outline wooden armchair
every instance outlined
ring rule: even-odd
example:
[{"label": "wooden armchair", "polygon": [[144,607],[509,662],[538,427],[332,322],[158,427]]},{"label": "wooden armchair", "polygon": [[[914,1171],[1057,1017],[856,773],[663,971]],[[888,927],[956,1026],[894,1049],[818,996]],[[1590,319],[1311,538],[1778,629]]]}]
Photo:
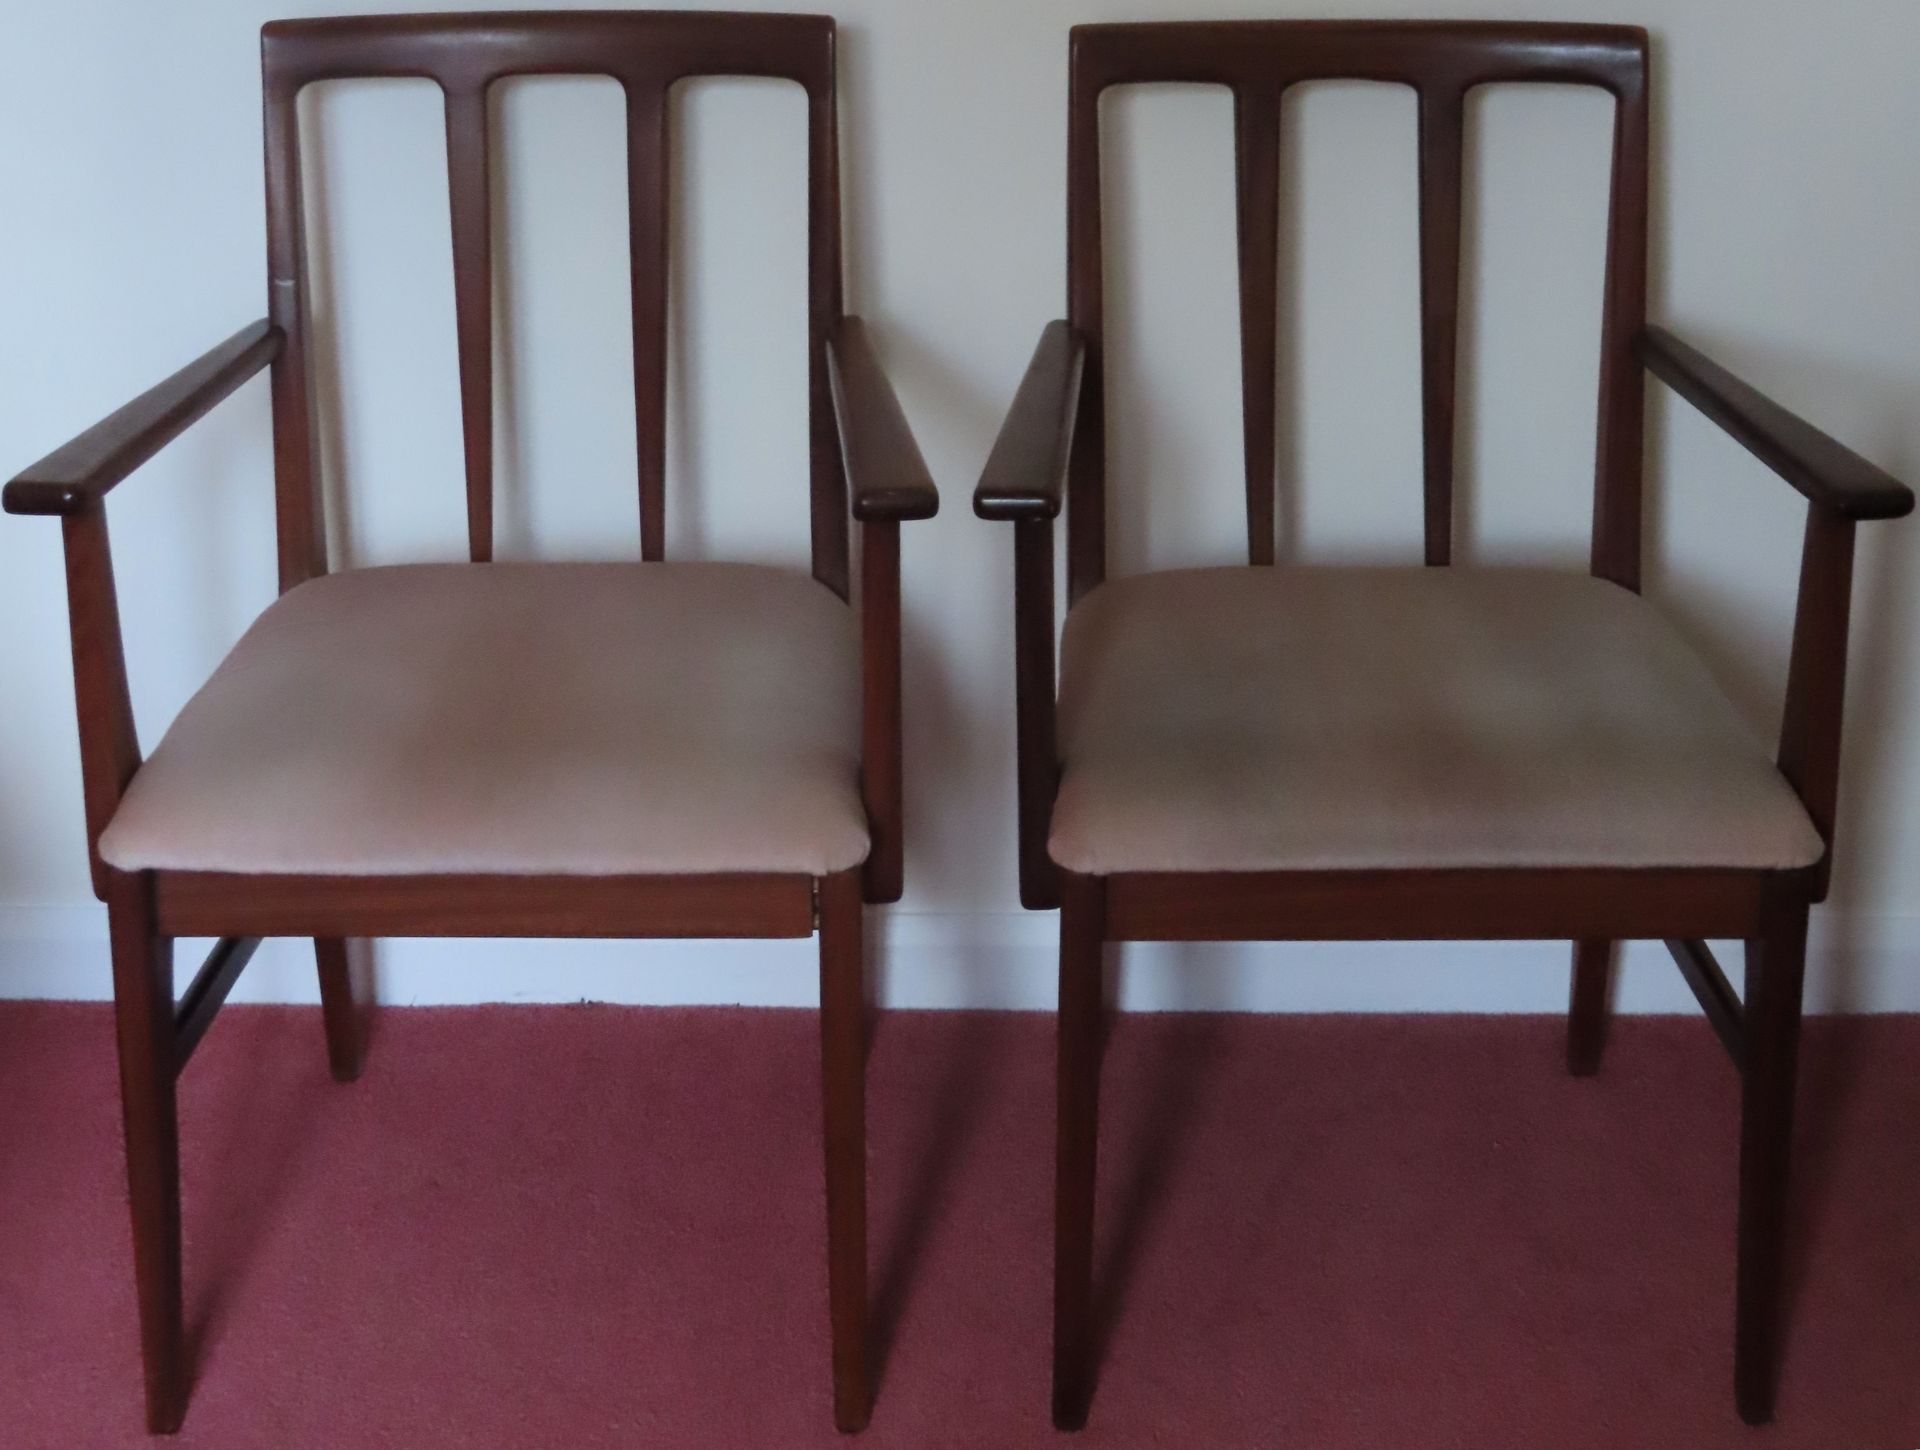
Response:
[{"label": "wooden armchair", "polygon": [[[88,831],[96,889],[109,911],[149,1429],[179,1427],[190,1381],[183,1334],[175,1079],[261,936],[314,937],[333,1075],[350,1081],[360,1064],[344,939],[362,936],[819,936],[834,1413],[843,1430],[867,1420],[862,901],[897,900],[902,878],[898,524],[934,515],[938,496],[861,324],[842,310],[833,20],[815,16],[559,12],[296,21],[264,29],[269,314],[13,479],[5,509],[62,518]],[[316,449],[296,99],[308,83],[347,76],[426,76],[445,92],[471,563],[327,572]],[[808,327],[812,575],[747,565],[663,562],[667,93],[678,79],[705,74],[775,75],[805,87],[809,111]],[[641,560],[632,564],[493,564],[487,87],[504,76],[534,72],[614,75],[627,95]],[[249,376],[271,367],[280,593],[144,762],[134,730],[108,544],[106,494]],[[180,1003],[171,991],[171,938],[221,938]],[[861,528],[861,609],[849,609],[849,496]]]},{"label": "wooden armchair", "polygon": [[[1089,1317],[1103,942],[1130,940],[1572,938],[1574,945],[1568,1060],[1579,1075],[1597,1070],[1613,941],[1664,938],[1742,1075],[1735,1386],[1739,1413],[1758,1424],[1773,1413],[1788,1154],[1808,910],[1825,894],[1833,832],[1855,522],[1907,514],[1909,490],[1646,321],[1648,40],[1641,29],[1583,25],[1252,22],[1081,26],[1072,31],[1068,136],[1068,319],[1047,326],[978,486],[976,513],[1014,524],[1021,901],[1061,909],[1053,1412],[1062,1428],[1084,1423],[1092,1384]],[[1450,567],[1464,97],[1475,85],[1509,81],[1580,83],[1611,91],[1617,107],[1604,313],[1591,577],[1540,570]],[[1426,568],[1274,567],[1275,315],[1279,112],[1286,86],[1329,76],[1405,83],[1418,91]],[[1211,82],[1232,89],[1235,105],[1249,567],[1106,578],[1099,98],[1108,86],[1149,81]],[[1670,383],[1808,499],[1807,523],[1784,726],[1771,760],[1678,637],[1640,596],[1643,369]],[[1055,690],[1052,522],[1065,505],[1068,607]],[[1710,937],[1748,942],[1743,1004],[1704,945]]]}]

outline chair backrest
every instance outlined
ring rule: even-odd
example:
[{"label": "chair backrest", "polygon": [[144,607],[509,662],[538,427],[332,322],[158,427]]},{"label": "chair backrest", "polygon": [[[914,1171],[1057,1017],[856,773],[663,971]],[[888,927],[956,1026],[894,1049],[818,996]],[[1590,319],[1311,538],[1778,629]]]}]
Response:
[{"label": "chair backrest", "polygon": [[1639,587],[1643,397],[1633,340],[1645,321],[1648,165],[1647,37],[1643,30],[1623,26],[1441,22],[1247,21],[1076,26],[1071,37],[1068,169],[1069,320],[1086,341],[1087,357],[1068,496],[1068,598],[1076,600],[1105,576],[1105,454],[1103,376],[1103,276],[1099,101],[1108,86],[1166,81],[1224,85],[1234,98],[1245,468],[1250,562],[1271,565],[1275,551],[1275,427],[1279,137],[1282,94],[1293,83],[1325,79],[1376,80],[1410,85],[1418,94],[1422,392],[1426,561],[1445,565],[1451,553],[1457,319],[1460,269],[1463,116],[1467,92],[1482,84],[1520,81],[1588,84],[1610,91],[1617,99],[1603,319],[1592,567],[1595,574]]},{"label": "chair backrest", "polygon": [[492,289],[487,90],[497,79],[524,74],[610,75],[625,89],[635,395],[642,558],[663,558],[668,230],[668,93],[679,79],[711,75],[769,76],[795,81],[807,92],[809,121],[808,280],[809,432],[813,574],[844,597],[848,588],[846,489],[825,362],[825,338],[842,310],[835,100],[835,27],[826,16],[700,12],[573,12],[557,11],[321,19],[269,23],[262,31],[270,315],[287,336],[272,379],[281,589],[327,570],[317,458],[297,99],[309,83],[343,78],[408,77],[435,80],[444,94],[470,556],[480,562],[492,555]]}]

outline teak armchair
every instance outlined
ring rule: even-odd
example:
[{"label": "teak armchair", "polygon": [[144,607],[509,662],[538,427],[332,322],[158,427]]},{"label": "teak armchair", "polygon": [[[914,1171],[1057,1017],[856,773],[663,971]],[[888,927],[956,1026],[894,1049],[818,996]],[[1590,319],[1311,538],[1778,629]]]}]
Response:
[{"label": "teak armchair", "polygon": [[[1068,134],[1068,317],[1047,326],[974,495],[978,515],[1014,524],[1020,894],[1028,908],[1061,907],[1053,1415],[1062,1428],[1085,1422],[1092,1384],[1090,1305],[1103,942],[1133,940],[1570,938],[1574,941],[1568,1061],[1578,1075],[1598,1069],[1614,941],[1664,938],[1742,1076],[1735,1382],[1739,1413],[1758,1424],[1773,1413],[1787,1170],[1808,911],[1825,894],[1833,834],[1855,522],[1907,514],[1909,490],[1646,321],[1649,41],[1639,28],[1558,24],[1240,22],[1079,26],[1072,32]],[[1513,80],[1601,86],[1617,100],[1605,290],[1591,574],[1450,567],[1464,98],[1476,85]],[[1281,96],[1288,85],[1324,77],[1402,82],[1418,92],[1426,567],[1399,569],[1275,566],[1276,187]],[[1236,116],[1241,358],[1250,565],[1106,579],[1100,102],[1107,87],[1151,80],[1228,86]],[[1784,726],[1771,760],[1678,637],[1640,597],[1644,369],[1668,382],[1808,499]],[[1052,523],[1065,506],[1068,605],[1056,695]],[[1747,994],[1738,999],[1704,943],[1712,937],[1747,941]]]},{"label": "teak armchair", "polygon": [[[163,1433],[182,1423],[189,1379],[183,1331],[175,1080],[261,936],[314,938],[332,1070],[343,1082],[357,1075],[360,1052],[344,942],[363,936],[819,936],[834,1419],[850,1431],[867,1420],[862,902],[897,900],[902,878],[898,524],[934,515],[938,496],[858,319],[842,316],[833,21],[814,15],[553,12],[315,20],[269,24],[264,31],[269,314],[21,474],[4,491],[9,513],[59,515],[63,524],[86,812],[95,886],[109,910],[148,1426]],[[328,573],[319,481],[296,100],[308,83],[362,75],[428,77],[445,93],[470,562]],[[809,133],[808,322],[812,575],[746,565],[663,562],[668,92],[678,79],[707,74],[780,76],[806,89]],[[492,360],[487,88],[521,72],[613,75],[626,90],[641,551],[638,564],[504,564],[492,559]],[[271,367],[280,593],[144,763],[134,730],[108,544],[106,494],[250,375]],[[177,1006],[171,989],[170,940],[197,934],[221,939]],[[861,609],[849,609],[849,497],[861,527]]]}]

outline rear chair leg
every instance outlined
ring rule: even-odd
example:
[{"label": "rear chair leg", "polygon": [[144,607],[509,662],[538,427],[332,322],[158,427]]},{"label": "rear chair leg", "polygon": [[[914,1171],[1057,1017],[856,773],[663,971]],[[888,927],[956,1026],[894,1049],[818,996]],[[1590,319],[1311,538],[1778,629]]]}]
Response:
[{"label": "rear chair leg", "polygon": [[1735,1363],[1736,1406],[1748,1424],[1767,1424],[1773,1414],[1782,1324],[1782,1293],[1789,1166],[1800,1033],[1808,907],[1802,902],[1770,909],[1763,937],[1749,944],[1741,1125]]},{"label": "rear chair leg", "polygon": [[1060,1430],[1080,1430],[1088,1417],[1092,1387],[1092,1340],[1091,1307],[1098,1100],[1103,1004],[1104,883],[1101,878],[1062,872],[1061,895],[1057,1070],[1056,1238],[1055,1242],[1052,1422]]},{"label": "rear chair leg", "polygon": [[828,1272],[835,1424],[844,1433],[858,1432],[867,1425],[871,1409],[867,1333],[866,1174],[864,1095],[866,1007],[863,976],[861,872],[856,869],[818,879],[818,899],[823,1102],[828,1231]]},{"label": "rear chair leg", "polygon": [[150,876],[109,871],[106,878],[114,985],[116,1025],[148,1431],[153,1434],[176,1433],[184,1417],[187,1387],[182,1297],[182,1261],[176,1102],[176,1056],[170,941],[157,934]]},{"label": "rear chair leg", "polygon": [[1614,947],[1612,940],[1588,939],[1574,941],[1572,982],[1568,1024],[1567,1055],[1569,1072],[1576,1077],[1592,1076],[1598,1072],[1604,1046],[1608,1022],[1610,982]]},{"label": "rear chair leg", "polygon": [[363,1064],[363,1045],[358,1006],[355,999],[347,941],[341,938],[315,938],[314,942],[326,1039],[331,1073],[336,1082],[351,1083],[359,1077]]}]

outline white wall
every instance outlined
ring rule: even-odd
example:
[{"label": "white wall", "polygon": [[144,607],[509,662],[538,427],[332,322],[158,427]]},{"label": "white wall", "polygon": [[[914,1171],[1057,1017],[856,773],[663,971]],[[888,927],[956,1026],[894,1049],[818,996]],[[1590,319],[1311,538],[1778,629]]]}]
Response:
[{"label": "white wall", "polygon": [[[875,926],[892,1001],[1048,1004],[1052,918],[1018,914],[1014,889],[1009,537],[971,517],[967,495],[1040,325],[1062,309],[1066,26],[1079,20],[1289,12],[1281,8],[1046,0],[848,0],[840,14],[849,303],[869,318],[946,499],[941,518],[905,531],[910,833],[907,900]],[[1920,477],[1919,89],[1920,9],[1907,0],[1479,0],[1481,16],[1641,20],[1656,29],[1656,313],[1898,474]],[[267,17],[342,7],[275,0],[68,0],[12,6],[0,77],[0,473],[11,472],[264,310],[257,28]],[[685,556],[804,557],[801,108],[798,91],[770,82],[703,82],[682,97],[670,547]],[[1470,559],[1585,558],[1608,105],[1592,92],[1500,89],[1475,107],[1466,410]],[[506,555],[627,556],[636,550],[619,115],[612,82],[514,82],[501,101],[503,214],[500,536]],[[1287,392],[1302,492],[1283,509],[1299,556],[1416,558],[1419,522],[1413,103],[1400,89],[1326,84],[1288,101],[1288,288],[1300,298]],[[317,97],[314,171],[343,387],[334,463],[336,557],[350,563],[458,555],[463,534],[450,272],[438,102],[425,82],[340,85]],[[1112,103],[1116,560],[1120,567],[1232,559],[1241,545],[1228,101],[1223,91],[1155,86]],[[102,920],[87,887],[56,527],[7,519],[0,537],[0,994],[98,996],[107,986]],[[1920,590],[1920,528],[1863,529],[1840,870],[1815,932],[1816,1003],[1920,1008]],[[112,506],[136,704],[149,743],[274,589],[266,394],[256,381],[117,493]],[[1649,591],[1669,607],[1762,729],[1777,723],[1801,511],[1791,493],[1695,417],[1655,400]],[[1564,944],[1139,950],[1129,958],[1126,994],[1135,1005],[1556,1008],[1565,997]],[[508,997],[808,1001],[807,945],[419,943],[383,952],[382,990],[397,1001]],[[307,960],[290,946],[262,953],[242,994],[309,997]],[[1677,976],[1643,953],[1628,974],[1629,1006],[1686,1006]],[[1309,14],[1374,15],[1376,4],[1317,0]],[[1456,14],[1450,1],[1395,5],[1397,14]]]}]

